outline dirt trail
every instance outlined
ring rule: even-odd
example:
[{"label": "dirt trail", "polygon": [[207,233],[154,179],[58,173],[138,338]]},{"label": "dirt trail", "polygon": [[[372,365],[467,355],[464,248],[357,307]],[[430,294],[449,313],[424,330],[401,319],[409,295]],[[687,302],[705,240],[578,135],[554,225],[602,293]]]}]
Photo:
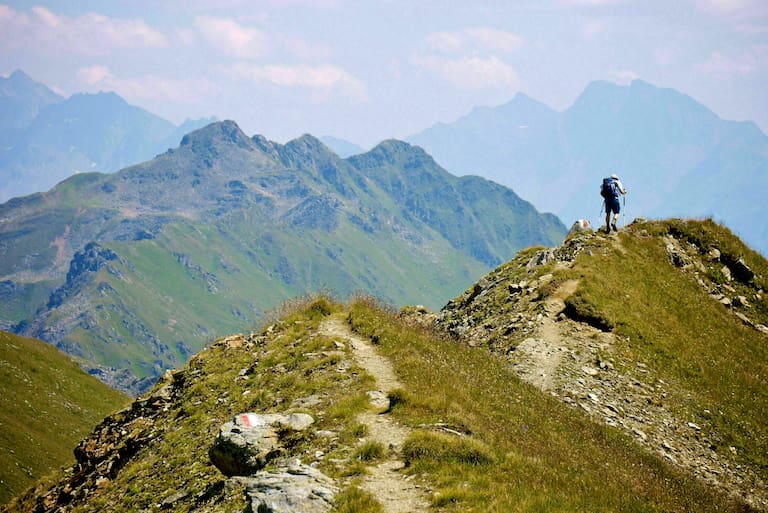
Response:
[{"label": "dirt trail", "polygon": [[526,339],[517,346],[516,353],[526,356],[515,366],[516,370],[523,379],[545,391],[549,390],[555,385],[553,381],[564,357],[571,351],[568,337],[562,336],[561,327],[556,324],[554,317],[565,308],[564,299],[575,292],[578,285],[578,280],[569,280],[561,285],[546,301],[544,307],[545,314],[542,318],[534,336]]},{"label": "dirt trail", "polygon": [[[378,414],[367,412],[358,416],[358,421],[368,426],[368,435],[365,439],[379,442],[389,449],[389,457],[374,466],[368,468],[370,474],[364,476],[363,488],[374,496],[382,505],[385,513],[412,513],[428,511],[429,507],[422,489],[407,477],[399,472],[405,466],[399,455],[404,441],[410,433],[410,429],[397,423],[387,414]],[[321,323],[320,333],[351,345],[356,363],[375,378],[377,389],[385,394],[402,386],[395,374],[389,361],[377,353],[368,341],[354,334],[341,318],[334,317]]]}]

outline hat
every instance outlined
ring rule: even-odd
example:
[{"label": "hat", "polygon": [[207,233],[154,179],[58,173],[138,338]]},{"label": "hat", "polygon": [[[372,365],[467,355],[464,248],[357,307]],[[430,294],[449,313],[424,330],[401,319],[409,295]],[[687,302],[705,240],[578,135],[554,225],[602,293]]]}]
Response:
[{"label": "hat", "polygon": [[617,174],[612,174],[611,177],[613,179],[618,180],[619,178]]}]

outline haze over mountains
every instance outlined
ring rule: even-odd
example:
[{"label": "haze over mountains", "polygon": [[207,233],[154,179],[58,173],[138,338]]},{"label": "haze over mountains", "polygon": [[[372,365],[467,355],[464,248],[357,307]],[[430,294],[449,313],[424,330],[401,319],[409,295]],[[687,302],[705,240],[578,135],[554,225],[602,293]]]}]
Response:
[{"label": "haze over mountains", "polygon": [[366,153],[343,160],[309,134],[281,146],[261,136],[247,137],[233,121],[213,123],[184,137],[180,146],[152,160],[112,174],[86,173],[75,175],[48,192],[14,199],[0,206],[0,318],[6,328],[47,341],[83,361],[85,366],[110,384],[134,393],[153,383],[166,368],[178,366],[217,335],[250,327],[267,311],[287,299],[325,288],[344,295],[360,289],[399,304],[423,303],[435,308],[466,287],[475,277],[511,257],[517,250],[532,245],[558,243],[566,229],[552,214],[541,214],[505,187],[478,177],[457,178],[443,170],[421,149],[399,141],[386,141]]},{"label": "haze over mountains", "polygon": [[130,105],[115,93],[77,94],[65,99],[19,70],[7,78],[0,77],[0,203],[14,197],[47,190],[60,181],[76,173],[93,171],[110,172],[150,159],[177,144],[186,133],[210,123],[216,119],[188,120],[179,126],[137,107]]},{"label": "haze over mountains", "polygon": [[555,213],[568,224],[579,217],[599,222],[601,203],[597,188],[602,177],[617,173],[631,192],[626,201],[626,221],[636,217],[711,217],[727,225],[763,254],[768,254],[768,206],[764,200],[768,184],[768,139],[754,123],[726,121],[689,97],[674,90],[657,87],[637,79],[627,87],[604,82],[592,82],[570,108],[560,113],[521,93],[508,103],[494,108],[480,107],[453,123],[441,123],[406,139],[422,147],[449,171],[459,175],[476,174],[510,187],[541,210]]}]

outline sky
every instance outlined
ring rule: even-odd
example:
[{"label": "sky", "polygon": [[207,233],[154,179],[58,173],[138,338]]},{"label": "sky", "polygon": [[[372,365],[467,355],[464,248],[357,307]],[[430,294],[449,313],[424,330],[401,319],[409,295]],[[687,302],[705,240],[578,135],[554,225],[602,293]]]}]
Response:
[{"label": "sky", "polygon": [[751,120],[768,133],[768,0],[471,0],[459,1],[431,0],[24,0],[0,2],[0,75],[7,76],[18,68],[65,97],[80,92],[114,91],[129,102],[178,124],[189,118],[212,117],[235,120],[248,135],[261,134],[280,143],[307,133],[346,139],[368,148],[387,138],[405,138],[439,122],[453,122],[476,107],[503,105],[520,91],[559,111],[567,109],[590,82],[600,79],[625,85],[638,78],[657,86],[673,88],[695,99],[726,120]]}]

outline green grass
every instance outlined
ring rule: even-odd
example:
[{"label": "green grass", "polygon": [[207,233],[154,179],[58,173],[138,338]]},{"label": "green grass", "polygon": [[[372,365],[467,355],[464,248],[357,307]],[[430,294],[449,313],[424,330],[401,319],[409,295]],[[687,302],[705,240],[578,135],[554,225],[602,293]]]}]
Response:
[{"label": "green grass", "polygon": [[[291,457],[307,459],[319,450],[326,454],[320,469],[333,476],[355,475],[356,461],[351,457],[364,430],[355,421],[356,415],[368,407],[365,392],[371,388],[371,378],[358,369],[344,373],[338,372],[338,361],[324,358],[321,353],[339,352],[333,339],[317,335],[316,328],[321,320],[340,311],[341,306],[328,297],[308,297],[284,306],[280,320],[269,326],[254,346],[230,348],[223,344],[214,344],[193,357],[181,373],[179,398],[148,427],[156,434],[131,458],[113,481],[86,504],[75,504],[73,512],[98,511],[131,512],[144,509],[155,510],[157,503],[179,491],[187,491],[187,496],[174,504],[173,511],[219,512],[224,511],[242,511],[245,507],[245,492],[225,484],[226,478],[210,463],[207,452],[220,426],[240,412],[310,412],[316,421],[306,433],[281,429],[280,434]],[[310,410],[294,405],[298,399],[316,397],[320,402]],[[9,511],[27,511],[32,498],[27,494]],[[314,436],[319,430],[330,430],[339,434],[335,438]],[[370,458],[376,455],[376,448],[369,448],[363,457]],[[120,412],[111,420],[119,422],[126,414]],[[54,481],[45,486],[56,486]]]},{"label": "green grass", "polygon": [[357,486],[351,486],[344,490],[336,497],[334,506],[330,513],[383,513],[383,508],[379,502],[369,493],[361,489]]},{"label": "green grass", "polygon": [[[390,358],[401,381],[408,391],[408,398],[393,408],[392,413],[405,423],[422,427],[413,433],[404,450],[410,469],[430,482],[434,490],[431,503],[441,511],[486,512],[530,511],[643,511],[731,511],[735,505],[657,458],[641,450],[617,430],[597,425],[553,398],[522,382],[500,361],[483,349],[473,349],[436,336],[420,328],[400,322],[391,312],[365,301],[359,301],[350,307],[350,319],[354,329],[365,336],[376,336],[380,350]],[[464,436],[439,432],[446,426]]]},{"label": "green grass", "polygon": [[102,418],[127,403],[128,397],[108,387],[84,372],[69,358],[49,345],[37,340],[20,337],[0,331],[0,504],[4,504],[17,494],[58,467],[74,463],[72,449]]},{"label": "green grass", "polygon": [[[613,326],[618,337],[617,350],[628,359],[648,363],[655,378],[669,383],[670,396],[665,403],[679,415],[719,435],[712,444],[719,453],[735,446],[740,461],[768,477],[768,426],[760,412],[768,411],[768,389],[764,380],[768,373],[768,346],[765,336],[743,323],[727,308],[710,298],[691,274],[671,265],[659,235],[671,233],[683,241],[694,242],[706,251],[715,244],[722,253],[721,262],[710,264],[712,269],[721,269],[723,259],[745,257],[758,278],[751,284],[730,283],[739,294],[752,298],[764,286],[768,271],[765,260],[747,248],[726,230],[709,221],[669,221],[635,226],[621,236],[621,248],[581,255],[567,275],[579,279],[578,291],[569,301],[580,303]],[[764,301],[752,300],[753,306],[743,312],[757,322],[768,324]]]},{"label": "green grass", "polygon": [[370,440],[362,443],[352,454],[352,459],[355,460],[365,462],[373,462],[382,458],[386,453],[386,448],[382,443]]}]

